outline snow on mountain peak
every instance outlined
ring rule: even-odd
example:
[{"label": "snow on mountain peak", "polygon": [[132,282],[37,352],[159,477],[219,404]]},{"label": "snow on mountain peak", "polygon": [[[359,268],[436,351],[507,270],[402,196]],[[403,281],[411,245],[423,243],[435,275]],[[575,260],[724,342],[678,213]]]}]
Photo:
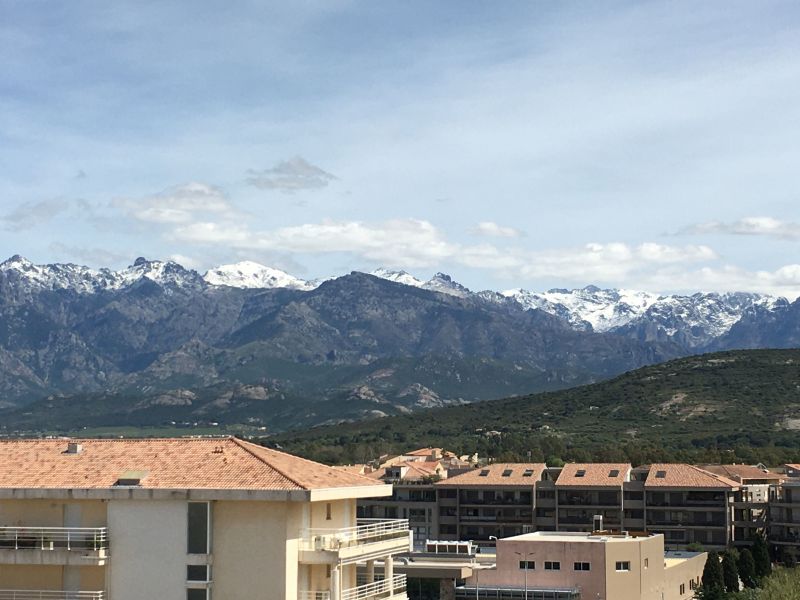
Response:
[{"label": "snow on mountain peak", "polygon": [[369,274],[380,278],[398,283],[415,287],[422,287],[425,282],[402,270],[392,270],[384,268],[379,268],[370,272]]},{"label": "snow on mountain peak", "polygon": [[452,279],[449,275],[440,272],[435,275],[421,286],[425,289],[450,295],[460,297],[466,297],[473,294],[469,289]]},{"label": "snow on mountain peak", "polygon": [[219,266],[206,272],[204,276],[205,281],[212,285],[254,289],[277,288],[286,288],[302,290],[309,290],[317,287],[312,283],[295,277],[281,270],[273,268],[251,261],[243,261],[237,263]]}]

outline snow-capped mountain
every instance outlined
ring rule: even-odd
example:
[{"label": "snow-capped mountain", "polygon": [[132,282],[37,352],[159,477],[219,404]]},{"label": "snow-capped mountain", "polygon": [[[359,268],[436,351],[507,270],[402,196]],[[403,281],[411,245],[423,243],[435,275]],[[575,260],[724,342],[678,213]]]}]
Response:
[{"label": "snow-capped mountain", "polygon": [[384,268],[379,268],[370,272],[369,274],[380,278],[398,283],[415,287],[423,287],[424,282],[403,270],[397,271]]},{"label": "snow-capped mountain", "polygon": [[316,288],[315,282],[309,282],[291,275],[281,270],[250,261],[243,261],[237,263],[219,266],[206,272],[203,276],[206,282],[212,285],[252,289],[277,288],[286,288],[302,290],[308,290]]},{"label": "snow-capped mountain", "polygon": [[177,263],[169,261],[150,261],[140,257],[130,267],[117,271],[104,268],[95,270],[88,267],[72,264],[59,264],[37,265],[23,257],[16,255],[0,264],[0,271],[10,278],[26,284],[32,290],[70,290],[80,294],[96,293],[106,290],[117,290],[131,285],[143,279],[147,279],[163,285],[195,285],[201,282],[197,273],[186,269]]},{"label": "snow-capped mountain", "polygon": [[467,297],[473,295],[473,292],[461,284],[453,280],[449,275],[442,273],[436,273],[429,281],[424,281],[415,277],[404,271],[398,271],[382,268],[378,268],[368,274],[384,279],[398,283],[445,294],[458,297]]}]

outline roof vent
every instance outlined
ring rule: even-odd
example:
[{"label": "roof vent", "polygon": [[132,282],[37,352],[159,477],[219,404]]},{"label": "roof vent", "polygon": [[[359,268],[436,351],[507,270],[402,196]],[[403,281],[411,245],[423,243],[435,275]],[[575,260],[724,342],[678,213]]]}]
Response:
[{"label": "roof vent", "polygon": [[67,447],[66,454],[79,454],[83,452],[83,445],[79,443],[75,442],[69,442]]},{"label": "roof vent", "polygon": [[142,480],[147,476],[148,472],[146,471],[129,470],[121,473],[115,485],[118,486],[140,486]]}]

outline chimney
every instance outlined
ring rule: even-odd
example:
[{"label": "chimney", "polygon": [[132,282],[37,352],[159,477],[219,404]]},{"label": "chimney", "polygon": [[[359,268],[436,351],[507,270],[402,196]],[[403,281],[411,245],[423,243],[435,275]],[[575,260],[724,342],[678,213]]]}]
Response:
[{"label": "chimney", "polygon": [[69,442],[66,452],[68,454],[78,454],[82,453],[83,449],[83,445],[77,442]]}]

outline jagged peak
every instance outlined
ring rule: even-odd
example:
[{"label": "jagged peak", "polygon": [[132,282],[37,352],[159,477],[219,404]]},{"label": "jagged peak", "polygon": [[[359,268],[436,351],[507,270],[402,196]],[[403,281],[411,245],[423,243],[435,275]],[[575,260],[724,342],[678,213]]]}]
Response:
[{"label": "jagged peak", "polygon": [[317,285],[294,276],[282,270],[252,261],[247,260],[219,266],[209,270],[203,275],[203,279],[210,285],[254,289],[286,288],[304,290],[314,289]]}]

